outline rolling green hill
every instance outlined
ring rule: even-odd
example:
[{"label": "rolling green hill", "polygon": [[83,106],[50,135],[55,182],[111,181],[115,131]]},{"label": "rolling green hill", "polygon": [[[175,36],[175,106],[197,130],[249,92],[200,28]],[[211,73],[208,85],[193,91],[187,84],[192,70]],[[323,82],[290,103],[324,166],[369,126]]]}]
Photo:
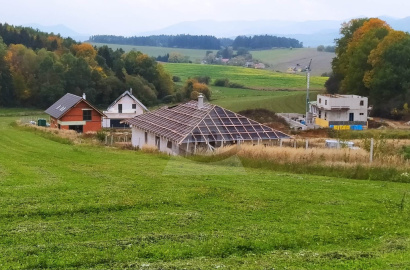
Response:
[{"label": "rolling green hill", "polygon": [[[210,102],[231,110],[237,112],[242,110],[260,108],[267,109],[279,113],[305,113],[306,109],[306,93],[303,91],[263,91],[244,89],[239,89],[219,87],[211,86],[212,92],[212,99]],[[310,94],[310,100],[316,100],[316,97],[319,92],[313,90]]]},{"label": "rolling green hill", "polygon": [[[254,59],[261,61],[270,65],[269,70],[277,70],[285,73],[289,67],[295,67],[298,63],[303,67],[307,65],[310,59],[313,59],[312,68],[312,75],[319,76],[323,73],[331,71],[331,62],[335,54],[326,52],[319,52],[314,48],[300,48],[296,49],[278,49],[266,50],[250,51]],[[154,57],[161,56],[171,52],[177,52],[190,57],[190,60],[194,63],[200,63],[206,54],[207,50],[184,49],[176,48],[171,48],[142,46],[120,45],[114,44],[90,43],[96,47],[106,45],[113,49],[121,48],[127,52],[131,50],[137,50]]]},{"label": "rolling green hill", "polygon": [[[181,77],[181,81],[197,76],[209,76],[213,80],[220,78],[227,78],[232,82],[241,84],[254,89],[244,89],[210,86],[212,93],[212,99],[210,102],[234,111],[239,111],[247,109],[262,108],[271,110],[277,112],[291,112],[304,113],[306,109],[306,77],[303,75],[299,75],[279,73],[266,70],[253,69],[241,67],[214,65],[184,64],[176,64],[168,63],[164,65],[165,69],[173,75]],[[318,93],[323,90],[323,85],[327,78],[323,77],[311,77],[311,82],[310,87],[312,90],[310,96],[310,100],[315,100]]]},{"label": "rolling green hill", "polygon": [[[167,63],[163,65],[167,71],[172,75],[181,77],[182,81],[188,78],[198,76],[209,76],[213,80],[220,78],[227,78],[232,82],[238,83],[250,88],[259,89],[265,89],[276,90],[280,89],[287,90],[306,90],[306,75],[301,75],[289,74],[274,72],[268,70],[264,70],[232,66],[216,65],[184,64],[179,64]],[[313,90],[324,90],[324,84],[328,77],[311,77],[310,84],[310,88]]]},{"label": "rolling green hill", "polygon": [[17,117],[0,117],[0,267],[6,269],[199,269],[272,269],[351,269],[356,268],[405,269],[410,263],[409,201],[402,196],[410,191],[409,185],[404,183],[383,182],[301,175],[264,170],[235,167],[225,164],[214,165],[194,162],[183,158],[171,158],[167,156],[95,146],[62,144],[32,132],[14,128],[8,124]]}]

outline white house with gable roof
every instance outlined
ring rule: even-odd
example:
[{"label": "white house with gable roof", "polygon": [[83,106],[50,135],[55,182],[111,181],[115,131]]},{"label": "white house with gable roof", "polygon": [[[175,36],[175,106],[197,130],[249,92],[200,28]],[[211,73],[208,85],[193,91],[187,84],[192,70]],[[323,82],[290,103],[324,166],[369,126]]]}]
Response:
[{"label": "white house with gable roof", "polygon": [[136,97],[132,95],[132,88],[130,91],[126,91],[115,100],[107,109],[104,113],[106,117],[103,118],[102,123],[103,128],[127,128],[130,126],[126,123],[122,123],[122,120],[129,119],[148,111],[148,110]]}]

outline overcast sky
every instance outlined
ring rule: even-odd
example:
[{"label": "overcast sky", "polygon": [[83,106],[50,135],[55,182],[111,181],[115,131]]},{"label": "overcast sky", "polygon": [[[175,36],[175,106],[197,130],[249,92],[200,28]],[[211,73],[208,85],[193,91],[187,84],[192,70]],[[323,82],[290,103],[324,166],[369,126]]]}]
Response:
[{"label": "overcast sky", "polygon": [[47,26],[59,24],[63,24],[77,32],[84,34],[104,34],[131,35],[142,32],[159,29],[183,21],[210,20],[224,21],[237,20],[288,20],[295,21],[318,20],[344,20],[356,17],[388,16],[398,18],[410,17],[410,1],[406,0],[290,0],[157,0],[40,0],[33,1],[29,0],[0,0],[0,22],[18,25],[26,25],[32,23],[36,23]]}]

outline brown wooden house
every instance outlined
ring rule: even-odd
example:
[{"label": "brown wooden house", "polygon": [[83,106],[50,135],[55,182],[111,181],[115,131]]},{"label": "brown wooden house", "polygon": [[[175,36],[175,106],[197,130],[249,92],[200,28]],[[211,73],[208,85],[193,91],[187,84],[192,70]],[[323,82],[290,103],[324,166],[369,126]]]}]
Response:
[{"label": "brown wooden house", "polygon": [[86,100],[85,95],[82,97],[68,93],[61,98],[47,109],[45,112],[50,115],[50,127],[54,128],[71,130],[75,130],[78,132],[94,132],[100,130],[102,127],[102,117],[105,115],[97,109]]}]

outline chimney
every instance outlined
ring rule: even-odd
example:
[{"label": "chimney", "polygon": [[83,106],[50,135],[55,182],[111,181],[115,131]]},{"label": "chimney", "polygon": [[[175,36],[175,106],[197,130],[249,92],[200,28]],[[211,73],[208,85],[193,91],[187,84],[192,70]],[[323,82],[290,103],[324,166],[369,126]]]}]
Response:
[{"label": "chimney", "polygon": [[86,99],[86,94],[84,92],[82,97],[85,101]]},{"label": "chimney", "polygon": [[130,88],[130,91],[129,91],[132,96],[132,88]]},{"label": "chimney", "polygon": [[198,109],[202,109],[204,106],[204,98],[201,92],[198,97]]}]

